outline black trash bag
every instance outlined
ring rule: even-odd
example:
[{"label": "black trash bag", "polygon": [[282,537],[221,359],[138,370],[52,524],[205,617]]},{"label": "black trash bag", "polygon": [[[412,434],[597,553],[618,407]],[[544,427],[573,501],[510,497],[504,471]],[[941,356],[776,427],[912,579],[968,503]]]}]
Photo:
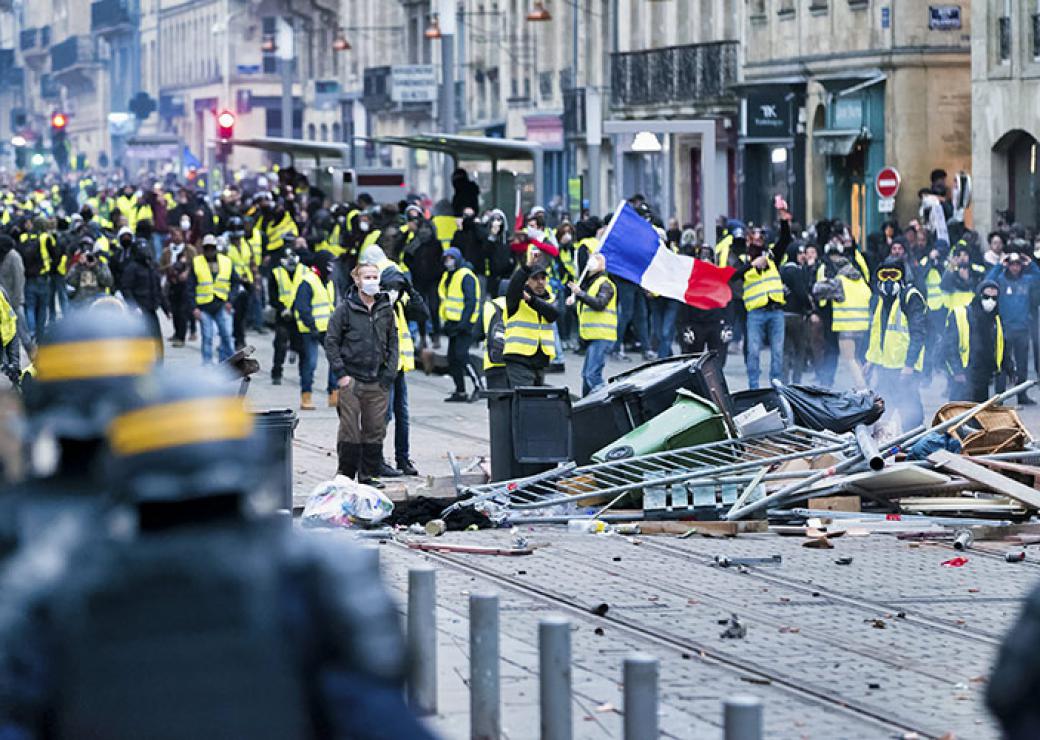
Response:
[{"label": "black trash bag", "polygon": [[837,433],[851,432],[857,425],[874,423],[883,415],[885,407],[883,398],[869,389],[855,390],[840,392],[809,385],[777,385],[777,390],[789,404],[793,412],[795,425],[818,431],[825,430]]}]

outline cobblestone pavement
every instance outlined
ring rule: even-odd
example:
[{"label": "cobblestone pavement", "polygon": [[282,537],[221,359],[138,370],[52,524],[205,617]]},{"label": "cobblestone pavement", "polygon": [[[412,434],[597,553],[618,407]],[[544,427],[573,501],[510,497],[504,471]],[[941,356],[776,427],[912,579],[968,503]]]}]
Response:
[{"label": "cobblestone pavement", "polygon": [[[507,738],[538,737],[537,624],[545,614],[564,614],[572,623],[575,734],[584,738],[621,737],[621,662],[626,655],[642,651],[660,659],[661,728],[667,737],[720,738],[722,699],[743,692],[764,700],[767,738],[886,738],[916,732],[923,737],[989,738],[998,736],[981,699],[999,639],[1015,617],[1024,596],[1040,575],[1040,559],[1014,565],[980,548],[970,552],[964,568],[941,567],[953,551],[939,545],[911,544],[887,535],[840,538],[832,550],[805,550],[798,539],[761,534],[726,540],[574,535],[562,527],[524,527],[522,534],[539,547],[534,555],[518,558],[417,553],[390,541],[379,545],[384,578],[401,605],[406,601],[407,568],[432,564],[438,573],[439,713],[430,722],[446,739],[468,737],[468,593],[493,591],[500,595],[503,726]],[[465,461],[488,453],[485,405],[443,404],[450,380],[416,374],[409,376],[413,456],[423,474],[448,475],[447,452]],[[317,412],[302,412],[294,446],[296,499],[301,502],[310,488],[335,472],[335,410],[321,406]],[[263,369],[252,384],[247,398],[256,409],[298,407],[295,367],[286,370],[286,384],[274,388],[269,381],[270,336],[250,335]],[[781,566],[752,568],[746,574],[712,565],[714,555],[760,557],[781,554]],[[448,534],[443,540],[485,545],[510,543],[508,531]],[[744,640],[721,640],[722,622],[734,614],[748,627]],[[188,369],[199,363],[197,345],[168,352],[168,361]],[[742,363],[731,355],[728,370],[731,389],[745,388]],[[581,358],[569,358],[566,376],[549,376],[575,388]],[[423,479],[408,479],[392,487],[395,497],[414,492]],[[937,383],[924,394],[928,413],[941,403]],[[1040,414],[1028,408],[1022,415],[1029,428],[1037,428]],[[620,372],[632,364],[612,363],[607,372]],[[607,612],[598,617],[590,610],[605,603]],[[324,532],[316,536],[351,537],[348,533]],[[836,558],[852,557],[851,565],[837,565]],[[388,434],[387,459],[394,457]],[[324,359],[315,377],[324,377]]]}]

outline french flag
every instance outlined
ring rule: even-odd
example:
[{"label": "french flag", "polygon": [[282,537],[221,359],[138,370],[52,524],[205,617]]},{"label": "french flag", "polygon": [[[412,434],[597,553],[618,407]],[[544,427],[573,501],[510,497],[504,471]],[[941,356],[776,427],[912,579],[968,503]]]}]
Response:
[{"label": "french flag", "polygon": [[601,243],[599,252],[606,260],[607,271],[611,274],[638,284],[647,291],[683,302],[701,309],[725,308],[733,296],[728,282],[735,271],[732,267],[718,267],[709,262],[674,253],[661,241],[657,232],[651,224],[638,215],[628,203],[623,201],[616,210]]}]

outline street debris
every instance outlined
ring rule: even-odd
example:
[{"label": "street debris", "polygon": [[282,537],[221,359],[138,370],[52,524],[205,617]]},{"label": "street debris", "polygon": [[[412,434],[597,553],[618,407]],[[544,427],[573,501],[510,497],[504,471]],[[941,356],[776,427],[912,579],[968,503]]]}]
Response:
[{"label": "street debris", "polygon": [[780,565],[782,561],[781,555],[777,554],[769,557],[742,557],[732,558],[724,556],[716,556],[714,560],[715,564],[722,568],[727,568],[733,566],[775,565]]},{"label": "street debris", "polygon": [[720,634],[720,639],[742,639],[746,637],[747,632],[747,628],[744,624],[740,622],[736,614],[733,614],[727,619],[718,620],[720,625],[725,625],[726,629]]},{"label": "street debris", "polygon": [[835,564],[840,565],[849,565],[853,563],[853,558],[849,556],[840,557],[835,560]]},{"label": "street debris", "polygon": [[958,556],[942,562],[941,565],[945,567],[961,567],[969,562],[968,558],[964,557]]},{"label": "street debris", "polygon": [[1005,561],[1011,563],[1017,562],[1021,562],[1025,561],[1026,557],[1025,551],[1019,551],[1015,552],[1009,552],[1005,553]]}]

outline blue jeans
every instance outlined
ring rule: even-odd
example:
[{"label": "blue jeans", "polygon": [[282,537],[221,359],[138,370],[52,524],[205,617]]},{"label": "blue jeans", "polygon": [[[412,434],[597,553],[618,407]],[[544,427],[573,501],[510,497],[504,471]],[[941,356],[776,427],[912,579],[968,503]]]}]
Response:
[{"label": "blue jeans", "polygon": [[679,305],[677,301],[663,297],[657,297],[650,302],[650,311],[652,319],[653,333],[653,347],[659,358],[667,358],[673,355],[672,349],[675,338],[675,328]]},{"label": "blue jeans", "polygon": [[612,340],[588,340],[586,347],[586,352],[582,369],[583,396],[587,395],[605,384],[603,373],[607,356],[611,351],[614,345]]},{"label": "blue jeans", "polygon": [[767,336],[770,346],[770,379],[781,380],[783,376],[783,356],[785,325],[783,310],[762,308],[750,311],[747,316],[747,357],[746,361],[749,389],[759,388],[760,370],[760,353]]},{"label": "blue jeans", "polygon": [[67,312],[69,300],[69,295],[66,286],[65,275],[55,274],[50,277],[51,283],[51,296],[48,304],[52,312],[52,318],[56,318],[58,314],[54,313],[55,298],[63,316]]},{"label": "blue jeans", "polygon": [[618,331],[618,338],[614,351],[621,351],[624,347],[624,339],[627,328],[631,323],[637,340],[645,352],[651,348],[647,339],[646,303],[640,286],[622,279],[615,279],[617,289]]},{"label": "blue jeans", "polygon": [[49,277],[45,276],[26,278],[24,288],[26,318],[30,334],[38,341],[46,326],[48,314],[48,304],[51,298]]},{"label": "blue jeans", "polygon": [[399,371],[391,388],[386,418],[388,424],[391,419],[395,419],[394,432],[394,442],[395,460],[399,468],[410,460],[409,437],[409,408],[406,375],[403,371]]},{"label": "blue jeans", "polygon": [[231,312],[222,308],[214,315],[204,310],[201,311],[201,348],[203,364],[211,364],[213,360],[212,346],[215,330],[219,332],[220,342],[218,356],[220,363],[226,360],[233,354],[232,321]]},{"label": "blue jeans", "polygon": [[311,393],[313,389],[313,383],[320,345],[317,333],[312,332],[301,335],[301,354],[299,359],[300,393]]}]

